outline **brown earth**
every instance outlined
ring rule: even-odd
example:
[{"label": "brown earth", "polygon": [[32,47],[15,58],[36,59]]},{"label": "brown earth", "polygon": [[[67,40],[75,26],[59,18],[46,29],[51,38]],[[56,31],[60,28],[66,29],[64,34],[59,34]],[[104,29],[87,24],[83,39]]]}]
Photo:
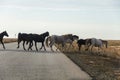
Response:
[{"label": "brown earth", "polygon": [[92,80],[120,80],[120,60],[118,59],[114,59],[109,57],[105,57],[89,53],[85,52],[79,53],[72,53],[68,52],[70,53],[66,53],[64,54],[68,57],[75,63],[80,67],[86,72],[94,79]]},{"label": "brown earth", "polygon": [[[73,44],[74,47],[72,47],[68,50],[60,50],[75,63],[86,72],[94,79],[92,80],[120,80],[120,46],[119,48],[120,44],[120,40],[108,40],[108,48],[103,50],[105,50],[105,52],[102,52],[102,51],[98,53],[96,50],[96,48],[94,48],[92,52],[86,51],[84,50],[84,46],[82,46],[82,50],[80,51],[78,51],[78,47],[76,43]],[[61,49],[61,46],[59,46],[59,49]]]}]

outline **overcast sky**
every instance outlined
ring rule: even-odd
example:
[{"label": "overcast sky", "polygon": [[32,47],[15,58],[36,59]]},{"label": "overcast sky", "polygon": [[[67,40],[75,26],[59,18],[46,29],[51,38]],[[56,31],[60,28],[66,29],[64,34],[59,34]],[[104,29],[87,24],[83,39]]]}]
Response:
[{"label": "overcast sky", "polygon": [[74,34],[79,35],[80,38],[90,38],[92,37],[104,39],[120,39],[120,0],[0,0],[0,32],[7,30],[10,36],[10,37],[14,37],[20,32],[32,33],[36,33],[40,34],[44,32],[49,31],[50,33],[50,35],[55,35],[53,34],[59,35],[71,33]]}]

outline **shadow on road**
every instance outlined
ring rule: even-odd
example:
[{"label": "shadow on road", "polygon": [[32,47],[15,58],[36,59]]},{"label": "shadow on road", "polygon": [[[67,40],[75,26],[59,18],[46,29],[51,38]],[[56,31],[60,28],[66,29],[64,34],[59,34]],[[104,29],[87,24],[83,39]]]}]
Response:
[{"label": "shadow on road", "polygon": [[3,50],[5,49],[0,49],[0,51],[4,51],[2,52],[6,51],[15,52],[19,52],[30,53],[62,53],[59,51],[53,51],[55,52],[51,51],[42,51],[44,50],[39,51],[33,50],[28,51],[26,50],[27,51],[23,50],[15,49],[17,50],[13,49],[7,49]]}]

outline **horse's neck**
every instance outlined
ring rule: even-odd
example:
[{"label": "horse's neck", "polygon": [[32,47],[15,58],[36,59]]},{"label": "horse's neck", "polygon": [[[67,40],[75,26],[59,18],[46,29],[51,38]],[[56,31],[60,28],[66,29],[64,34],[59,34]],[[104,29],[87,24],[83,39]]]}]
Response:
[{"label": "horse's neck", "polygon": [[45,40],[46,36],[46,35],[43,34],[39,36],[43,37]]},{"label": "horse's neck", "polygon": [[4,34],[2,32],[0,35],[0,38],[3,38],[4,36]]}]

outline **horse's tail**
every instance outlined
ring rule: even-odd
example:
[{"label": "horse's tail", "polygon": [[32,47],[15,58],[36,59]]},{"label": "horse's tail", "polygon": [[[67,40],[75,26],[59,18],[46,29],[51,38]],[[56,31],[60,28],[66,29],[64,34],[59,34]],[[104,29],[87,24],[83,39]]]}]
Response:
[{"label": "horse's tail", "polygon": [[105,44],[106,49],[108,46],[108,41],[104,40],[102,40],[103,44]]},{"label": "horse's tail", "polygon": [[106,40],[106,48],[108,48],[108,42]]},{"label": "horse's tail", "polygon": [[21,33],[18,33],[18,42],[21,38]]},{"label": "horse's tail", "polygon": [[108,46],[108,41],[105,41],[106,49]]},{"label": "horse's tail", "polygon": [[47,47],[48,47],[48,41],[49,41],[51,37],[50,36],[48,37],[47,38],[45,42]]}]

